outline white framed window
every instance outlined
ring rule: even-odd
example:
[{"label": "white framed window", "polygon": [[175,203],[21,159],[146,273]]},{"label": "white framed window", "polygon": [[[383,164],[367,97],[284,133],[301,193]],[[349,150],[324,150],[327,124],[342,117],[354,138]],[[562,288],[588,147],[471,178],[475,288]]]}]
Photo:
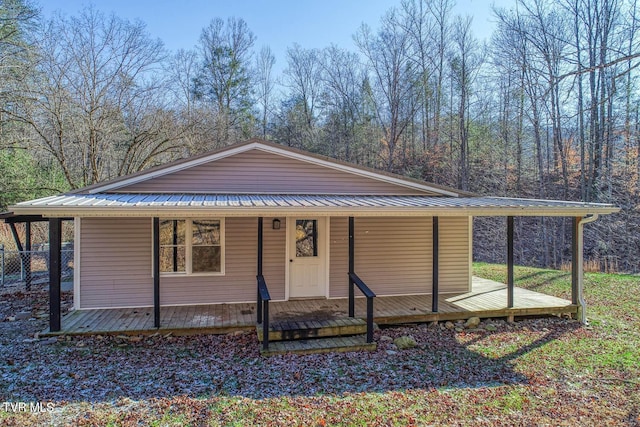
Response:
[{"label": "white framed window", "polygon": [[224,219],[174,219],[160,218],[160,269],[161,275],[171,275],[175,274],[190,275],[224,275],[224,235]]}]

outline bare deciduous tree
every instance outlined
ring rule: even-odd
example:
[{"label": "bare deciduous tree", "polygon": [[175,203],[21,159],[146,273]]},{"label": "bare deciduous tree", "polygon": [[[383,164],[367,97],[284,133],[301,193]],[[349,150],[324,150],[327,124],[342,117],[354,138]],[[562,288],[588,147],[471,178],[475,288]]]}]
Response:
[{"label": "bare deciduous tree", "polygon": [[162,82],[156,78],[164,53],[162,42],[149,38],[142,23],[125,21],[114,16],[106,16],[90,7],[74,17],[57,16],[44,24],[39,40],[39,62],[36,76],[22,86],[22,93],[30,101],[11,114],[13,118],[26,124],[38,135],[33,141],[35,149],[44,149],[58,162],[69,185],[75,188],[146,167],[158,157],[174,148],[170,127],[160,123],[155,115],[161,106]]},{"label": "bare deciduous tree", "polygon": [[469,114],[471,93],[473,89],[474,81],[482,61],[482,56],[477,43],[471,32],[471,18],[458,18],[454,23],[453,38],[454,49],[450,61],[452,80],[458,93],[458,108],[457,113],[459,148],[458,186],[465,191],[469,189],[469,173],[470,168],[469,157],[469,133],[470,119]]},{"label": "bare deciduous tree", "polygon": [[261,125],[262,137],[266,139],[269,117],[272,112],[272,103],[273,91],[275,86],[275,82],[273,74],[273,69],[276,60],[271,50],[268,46],[263,46],[256,58],[256,97],[261,109]]},{"label": "bare deciduous tree", "polygon": [[392,10],[385,15],[381,21],[380,28],[375,34],[368,26],[363,25],[355,37],[356,42],[366,59],[366,64],[372,76],[374,98],[377,120],[383,131],[384,135],[383,145],[386,150],[386,155],[383,159],[385,169],[389,171],[394,170],[394,163],[397,149],[402,145],[402,137],[418,108],[418,104],[410,102],[419,81],[415,64],[408,58],[407,53],[410,41],[409,36],[403,29],[403,25],[399,21],[400,17],[396,11]]},{"label": "bare deciduous tree", "polygon": [[320,55],[318,50],[314,49],[303,49],[299,44],[294,44],[292,48],[287,48],[287,67],[284,72],[285,81],[284,84],[291,90],[291,96],[301,108],[305,127],[304,132],[304,136],[305,140],[299,142],[304,146],[309,146],[316,141],[316,130],[317,110],[321,92]]},{"label": "bare deciduous tree", "polygon": [[325,128],[329,137],[325,144],[329,147],[329,155],[346,160],[354,160],[354,151],[359,143],[357,136],[357,129],[361,119],[362,90],[361,86],[364,75],[361,69],[357,55],[334,46],[330,46],[322,51],[322,59],[320,63],[323,87],[322,104],[326,119]]}]

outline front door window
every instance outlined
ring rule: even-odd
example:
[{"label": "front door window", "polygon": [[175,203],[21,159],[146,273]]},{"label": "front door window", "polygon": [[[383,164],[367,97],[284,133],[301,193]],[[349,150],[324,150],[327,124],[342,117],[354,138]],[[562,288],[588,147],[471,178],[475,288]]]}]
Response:
[{"label": "front door window", "polygon": [[296,257],[318,257],[318,233],[317,220],[297,219],[296,222]]}]

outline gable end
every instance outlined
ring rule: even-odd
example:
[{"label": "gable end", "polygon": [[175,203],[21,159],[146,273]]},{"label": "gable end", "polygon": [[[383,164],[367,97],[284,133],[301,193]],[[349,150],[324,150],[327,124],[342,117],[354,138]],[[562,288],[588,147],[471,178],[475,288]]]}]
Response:
[{"label": "gable end", "polygon": [[269,143],[255,141],[232,146],[214,153],[172,163],[149,171],[86,188],[84,192],[142,193],[262,194],[330,194],[447,196],[457,197],[461,194],[455,190],[432,185],[418,181],[310,154]]}]

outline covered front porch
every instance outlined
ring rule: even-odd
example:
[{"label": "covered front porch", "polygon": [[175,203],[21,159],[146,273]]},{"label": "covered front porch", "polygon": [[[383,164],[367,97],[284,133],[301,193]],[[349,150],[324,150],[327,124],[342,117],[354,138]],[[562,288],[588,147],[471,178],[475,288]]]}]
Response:
[{"label": "covered front porch", "polygon": [[[438,295],[438,312],[433,312],[432,295],[421,295],[377,297],[373,312],[373,321],[379,325],[389,325],[414,322],[425,322],[467,319],[473,316],[485,318],[540,315],[577,314],[578,306],[570,301],[518,287],[513,288],[513,307],[508,307],[508,288],[505,284],[473,276],[472,292]],[[131,334],[151,334],[156,333],[182,335],[205,333],[225,333],[241,330],[256,330],[256,303],[161,306],[162,325],[158,328],[154,327],[154,307],[82,310],[75,310],[63,316],[60,331],[52,332],[48,329],[40,335]],[[331,322],[340,322],[348,316],[348,298],[310,299],[271,302],[270,309],[271,324],[296,323],[308,329],[324,326]],[[362,319],[366,318],[366,298],[355,298],[355,316]]]}]

